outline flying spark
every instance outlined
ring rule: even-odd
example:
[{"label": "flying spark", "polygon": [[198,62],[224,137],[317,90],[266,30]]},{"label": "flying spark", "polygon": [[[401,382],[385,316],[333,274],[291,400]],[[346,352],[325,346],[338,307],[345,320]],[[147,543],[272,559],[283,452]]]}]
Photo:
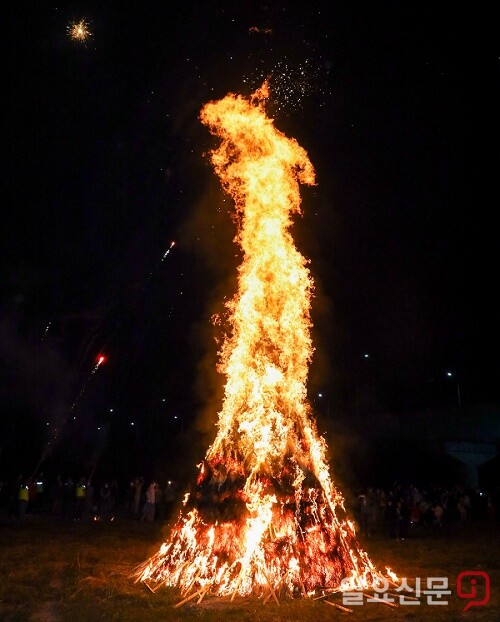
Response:
[{"label": "flying spark", "polygon": [[[43,462],[49,454],[52,448],[56,443],[70,415],[76,407],[80,399],[85,392],[88,385],[92,377],[106,360],[107,356],[100,354],[96,359],[96,363],[80,390],[64,418],[60,423],[61,424],[53,426],[51,437],[48,439],[39,461],[36,466],[32,476],[33,478]],[[73,420],[75,420],[76,416],[73,416]]]},{"label": "flying spark", "polygon": [[276,111],[283,112],[291,109],[298,110],[303,107],[305,99],[314,94],[324,96],[328,94],[324,87],[325,82],[324,70],[325,64],[316,62],[312,59],[307,59],[296,66],[285,59],[277,62],[271,70],[259,69],[254,75],[245,77],[243,81],[253,89],[265,80],[269,83],[270,102]]},{"label": "flying spark", "polygon": [[96,363],[94,367],[85,381],[82,387],[69,410],[68,414],[70,414],[75,408],[78,402],[84,393],[92,377],[98,370],[102,363],[106,362],[106,357],[101,354],[96,358]]},{"label": "flying spark", "polygon": [[51,325],[51,322],[49,321],[42,336],[41,341],[44,341],[47,335]]},{"label": "flying spark", "polygon": [[258,33],[268,35],[272,35],[273,33],[273,29],[268,27],[264,27],[252,26],[253,27],[249,27],[249,33],[252,34]]},{"label": "flying spark", "polygon": [[78,22],[72,22],[68,25],[67,29],[69,35],[72,40],[84,43],[92,34],[89,28],[89,23],[82,19]]},{"label": "flying spark", "polygon": [[155,268],[151,271],[146,279],[142,288],[142,291],[145,291],[150,281],[158,270],[164,261],[170,253],[170,252],[175,245],[177,243],[173,240],[170,245],[164,253],[161,259],[157,264]]},{"label": "flying spark", "polygon": [[163,262],[170,252],[170,251],[175,245],[175,241],[172,241],[169,247],[164,254],[162,258],[160,263]]}]

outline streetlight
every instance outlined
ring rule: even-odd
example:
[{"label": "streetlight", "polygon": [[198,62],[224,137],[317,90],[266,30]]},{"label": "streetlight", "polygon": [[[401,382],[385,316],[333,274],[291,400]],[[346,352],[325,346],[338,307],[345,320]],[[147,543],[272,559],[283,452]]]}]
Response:
[{"label": "streetlight", "polygon": [[456,382],[457,390],[457,397],[458,407],[461,408],[461,397],[460,386],[458,378],[453,372],[449,371],[447,373],[446,371],[446,376],[450,378],[455,378]]}]

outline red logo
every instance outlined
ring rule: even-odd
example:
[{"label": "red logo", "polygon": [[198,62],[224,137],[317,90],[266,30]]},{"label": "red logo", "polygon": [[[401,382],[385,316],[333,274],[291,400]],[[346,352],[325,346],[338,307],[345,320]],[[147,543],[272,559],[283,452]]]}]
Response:
[{"label": "red logo", "polygon": [[[462,571],[457,577],[457,595],[463,599],[471,599],[464,607],[463,612],[467,611],[470,607],[475,606],[479,607],[488,603],[490,599],[490,577],[486,572],[480,571]],[[479,576],[484,580],[484,594],[482,599],[478,594],[478,587],[480,587],[483,581],[478,581]],[[479,590],[481,593],[483,590]]]}]

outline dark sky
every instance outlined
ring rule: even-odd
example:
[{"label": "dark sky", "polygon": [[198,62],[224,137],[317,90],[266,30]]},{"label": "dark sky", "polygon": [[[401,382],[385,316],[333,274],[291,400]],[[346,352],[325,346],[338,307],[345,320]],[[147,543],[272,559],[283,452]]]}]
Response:
[{"label": "dark sky", "polygon": [[[248,94],[272,71],[277,89],[268,106],[277,126],[307,149],[317,172],[317,187],[303,189],[304,214],[293,227],[299,249],[309,258],[318,290],[313,309],[316,355],[310,378],[311,395],[323,391],[334,411],[347,413],[360,386],[372,392],[375,412],[447,405],[456,393],[445,371],[457,373],[464,403],[498,400],[498,379],[496,291],[498,267],[494,212],[498,203],[494,161],[497,153],[498,55],[488,34],[491,17],[441,0],[434,2],[148,2],[132,4],[106,0],[81,3],[51,2],[2,3],[7,69],[4,85],[4,144],[0,320],[1,359],[0,398],[4,459],[23,452],[29,465],[51,435],[47,430],[77,417],[89,464],[112,444],[116,453],[140,452],[144,446],[166,447],[187,431],[207,403],[217,404],[218,392],[213,386],[215,351],[209,314],[233,288],[237,261],[231,240],[234,232],[218,182],[203,154],[215,143],[197,117],[203,104],[231,92]],[[67,37],[68,23],[85,18],[93,35],[84,45]],[[27,429],[34,430],[29,450],[20,448]],[[109,358],[91,377],[100,351]],[[173,239],[178,245],[161,260]]]}]

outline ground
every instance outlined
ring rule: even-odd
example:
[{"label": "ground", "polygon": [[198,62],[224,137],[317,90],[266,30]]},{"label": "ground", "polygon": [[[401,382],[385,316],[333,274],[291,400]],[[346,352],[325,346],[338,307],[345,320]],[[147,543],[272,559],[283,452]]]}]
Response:
[{"label": "ground", "polygon": [[[406,621],[410,622],[470,620],[485,622],[500,621],[500,565],[499,561],[500,537],[499,522],[485,522],[412,534],[408,540],[400,541],[392,540],[380,533],[363,543],[374,563],[381,567],[390,566],[399,576],[420,577],[424,583],[428,577],[448,577],[451,591],[447,605],[434,606],[423,603],[417,606],[401,605],[395,608],[376,603],[351,606],[352,613],[345,612],[326,602],[342,604],[342,597],[338,596],[318,600],[302,599],[292,601],[281,599],[279,606],[270,600],[264,605],[262,600],[237,598],[233,601],[207,598],[197,606],[196,599],[178,608],[173,607],[181,598],[176,590],[163,588],[153,593],[142,583],[135,583],[131,576],[135,568],[157,550],[165,538],[169,525],[156,523],[152,525],[121,518],[108,522],[67,523],[55,521],[49,517],[28,516],[24,521],[0,521],[0,620],[4,622],[25,621],[41,622],[154,621],[187,621],[191,620],[268,622],[342,620]],[[463,610],[468,600],[459,599],[456,593],[456,578],[461,571],[484,571],[491,578],[491,598],[488,604]]]}]

